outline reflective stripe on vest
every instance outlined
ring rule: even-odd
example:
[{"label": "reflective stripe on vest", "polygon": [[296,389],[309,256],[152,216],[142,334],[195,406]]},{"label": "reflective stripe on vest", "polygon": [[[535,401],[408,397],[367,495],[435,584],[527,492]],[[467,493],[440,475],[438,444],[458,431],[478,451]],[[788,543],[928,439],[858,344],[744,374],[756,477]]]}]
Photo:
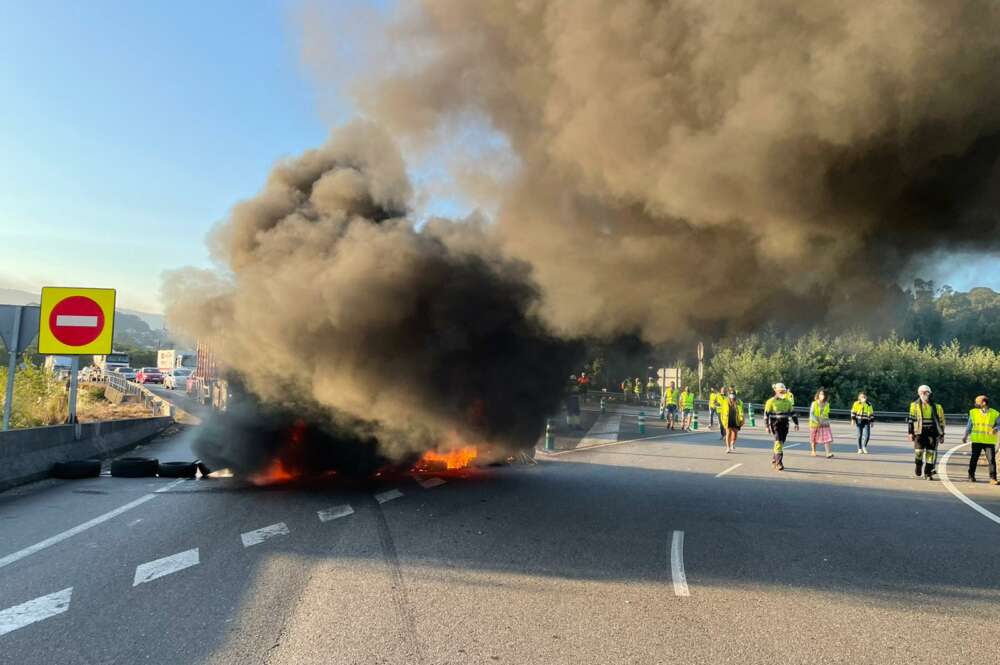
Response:
[{"label": "reflective stripe on vest", "polygon": [[810,408],[810,428],[817,428],[823,425],[829,424],[829,419],[830,407],[829,403],[825,403],[821,408],[818,401],[814,401]]}]

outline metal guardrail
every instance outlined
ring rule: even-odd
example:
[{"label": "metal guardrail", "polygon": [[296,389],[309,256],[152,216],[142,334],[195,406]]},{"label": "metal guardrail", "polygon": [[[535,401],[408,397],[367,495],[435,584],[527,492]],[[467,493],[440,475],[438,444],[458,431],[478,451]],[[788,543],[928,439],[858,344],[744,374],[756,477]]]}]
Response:
[{"label": "metal guardrail", "polygon": [[107,387],[115,390],[125,395],[130,395],[135,397],[146,407],[151,409],[156,416],[171,415],[171,404],[153,393],[147,388],[137,383],[128,380],[122,375],[110,372],[107,376]]},{"label": "metal guardrail", "polygon": [[[590,390],[587,394],[589,399],[598,399],[602,397],[610,397],[623,404],[649,407],[659,409],[659,397],[650,399],[644,396],[637,401],[633,393],[628,393],[597,390]],[[907,411],[874,411],[875,421],[905,421],[909,415]],[[849,420],[851,409],[830,409],[831,419],[838,419]],[[946,421],[966,423],[968,419],[968,413],[945,413]],[[744,402],[747,408],[753,408],[755,412],[762,413],[764,404],[760,403]],[[704,399],[695,399],[695,407],[700,410],[708,410],[708,401]],[[795,406],[795,414],[807,417],[809,412],[809,406]]]}]

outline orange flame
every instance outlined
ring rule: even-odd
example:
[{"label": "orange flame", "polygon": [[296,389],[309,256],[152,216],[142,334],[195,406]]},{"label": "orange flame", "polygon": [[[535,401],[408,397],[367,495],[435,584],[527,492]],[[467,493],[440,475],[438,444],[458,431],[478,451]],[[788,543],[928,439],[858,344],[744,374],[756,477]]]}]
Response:
[{"label": "orange flame", "polygon": [[266,470],[249,478],[250,482],[257,485],[266,485],[291,481],[295,479],[296,475],[286,468],[283,462],[280,458],[276,458],[271,463]]},{"label": "orange flame", "polygon": [[442,453],[437,451],[428,451],[422,458],[418,466],[425,468],[444,467],[449,470],[462,469],[469,468],[478,456],[478,449],[474,446],[466,446]]}]

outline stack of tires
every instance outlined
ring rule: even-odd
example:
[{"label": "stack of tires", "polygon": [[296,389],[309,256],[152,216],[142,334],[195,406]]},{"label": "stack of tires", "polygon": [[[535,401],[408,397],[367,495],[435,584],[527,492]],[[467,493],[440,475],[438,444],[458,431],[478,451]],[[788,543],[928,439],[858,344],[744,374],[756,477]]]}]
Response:
[{"label": "stack of tires", "polygon": [[[125,457],[112,460],[109,474],[115,477],[132,478],[158,477],[165,478],[195,478],[198,470],[198,462],[161,462],[156,458]],[[78,479],[91,478],[101,476],[102,460],[88,459],[54,463],[51,472],[52,477],[62,479]]]}]

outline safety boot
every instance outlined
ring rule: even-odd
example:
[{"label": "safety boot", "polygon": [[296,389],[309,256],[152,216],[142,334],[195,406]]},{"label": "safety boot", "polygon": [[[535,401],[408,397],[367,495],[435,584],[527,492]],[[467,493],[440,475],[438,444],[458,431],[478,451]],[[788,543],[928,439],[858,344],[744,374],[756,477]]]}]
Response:
[{"label": "safety boot", "polygon": [[975,475],[969,472],[968,477],[968,481],[972,483],[978,482],[977,481]]},{"label": "safety boot", "polygon": [[916,461],[915,466],[915,476],[919,477],[922,475],[923,463],[922,461]]}]

